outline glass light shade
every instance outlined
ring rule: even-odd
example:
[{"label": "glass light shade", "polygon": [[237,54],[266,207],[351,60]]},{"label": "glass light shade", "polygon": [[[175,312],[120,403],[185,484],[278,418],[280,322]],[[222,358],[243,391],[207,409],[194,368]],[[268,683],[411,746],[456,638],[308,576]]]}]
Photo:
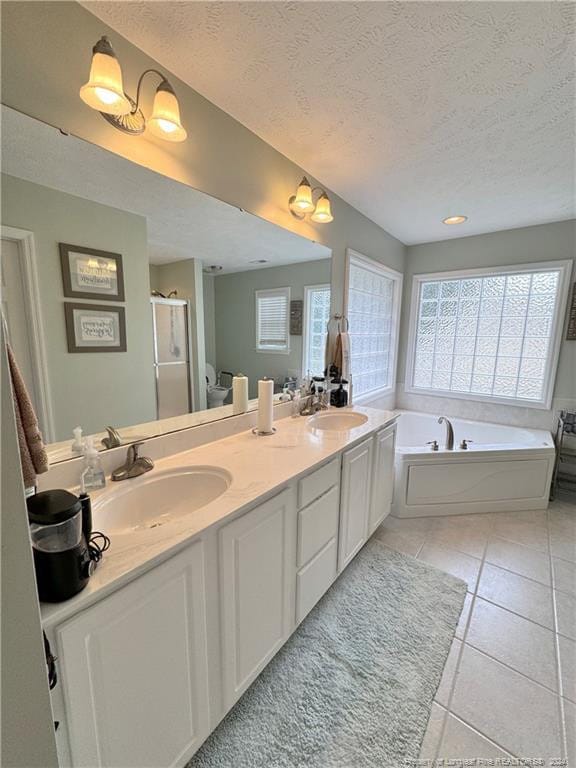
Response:
[{"label": "glass light shade", "polygon": [[311,220],[317,223],[328,223],[333,221],[333,217],[331,213],[331,208],[330,201],[327,195],[324,193],[319,198],[314,212],[311,216]]},{"label": "glass light shade", "polygon": [[184,141],[187,137],[187,133],[181,123],[178,101],[171,86],[165,81],[157,88],[153,106],[153,112],[148,124],[150,131],[156,136],[165,140],[176,142]]},{"label": "glass light shade", "polygon": [[305,176],[301,181],[293,200],[290,203],[290,208],[293,212],[302,214],[314,212],[315,207],[312,198],[312,192],[311,187]]},{"label": "glass light shade", "polygon": [[98,43],[94,49],[89,80],[80,90],[80,97],[90,107],[98,111],[119,116],[128,114],[131,110],[131,104],[124,94],[121,67],[108,42],[107,47]]}]

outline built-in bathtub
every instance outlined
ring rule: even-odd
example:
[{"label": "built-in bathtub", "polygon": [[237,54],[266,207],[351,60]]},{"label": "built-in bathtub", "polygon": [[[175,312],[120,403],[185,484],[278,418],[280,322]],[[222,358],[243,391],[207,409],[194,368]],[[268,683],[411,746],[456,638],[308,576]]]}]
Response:
[{"label": "built-in bathtub", "polygon": [[[438,415],[401,411],[397,426],[395,466],[395,488],[392,514],[398,517],[409,517],[539,509],[545,509],[548,504],[555,454],[552,436],[546,431],[450,418],[454,431],[454,450],[445,450],[446,426],[438,423]],[[432,451],[428,442],[438,441],[439,451]],[[463,439],[469,441],[466,451],[459,447]]]}]

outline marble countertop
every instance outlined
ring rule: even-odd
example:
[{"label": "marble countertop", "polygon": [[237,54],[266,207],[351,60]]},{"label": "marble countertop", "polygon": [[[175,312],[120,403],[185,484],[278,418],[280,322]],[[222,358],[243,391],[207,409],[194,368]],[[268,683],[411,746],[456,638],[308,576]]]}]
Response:
[{"label": "marble countertop", "polygon": [[367,422],[357,427],[343,432],[311,430],[305,417],[288,417],[275,422],[276,434],[260,437],[248,430],[157,461],[154,470],[140,478],[109,484],[106,489],[91,494],[93,509],[93,529],[99,530],[98,501],[108,494],[125,490],[129,483],[132,488],[153,473],[185,466],[215,466],[227,471],[233,477],[229,488],[215,500],[199,509],[154,528],[145,528],[112,536],[111,546],[83,591],[68,601],[54,604],[41,603],[41,615],[45,629],[59,623],[104,597],[190,544],[193,540],[230,517],[272,496],[288,484],[375,431],[391,424],[398,418],[398,413],[364,407],[352,407],[353,411],[367,415]]}]

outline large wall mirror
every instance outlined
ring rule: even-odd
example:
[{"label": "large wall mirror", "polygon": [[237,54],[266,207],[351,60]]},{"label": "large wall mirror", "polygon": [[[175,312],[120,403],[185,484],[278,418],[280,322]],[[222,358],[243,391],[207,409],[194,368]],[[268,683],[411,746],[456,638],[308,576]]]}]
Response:
[{"label": "large wall mirror", "polygon": [[99,448],[107,426],[117,429],[124,443],[231,416],[231,375],[242,373],[249,378],[249,398],[256,398],[258,378],[273,377],[278,398],[307,372],[320,373],[323,367],[325,332],[330,312],[331,250],[88,143],[3,106],[2,205],[2,307],[12,348],[36,408],[52,461],[71,459],[73,428],[81,426],[85,435],[94,434]]}]

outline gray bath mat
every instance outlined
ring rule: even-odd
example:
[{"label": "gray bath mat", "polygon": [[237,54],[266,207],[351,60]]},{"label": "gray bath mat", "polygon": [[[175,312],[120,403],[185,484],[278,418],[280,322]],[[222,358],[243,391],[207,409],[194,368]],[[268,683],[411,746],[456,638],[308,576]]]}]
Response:
[{"label": "gray bath mat", "polygon": [[385,547],[377,540],[371,540],[327,593],[191,760],[188,768],[401,768],[407,760],[417,759],[433,701],[456,628],[466,592],[465,582]]}]

